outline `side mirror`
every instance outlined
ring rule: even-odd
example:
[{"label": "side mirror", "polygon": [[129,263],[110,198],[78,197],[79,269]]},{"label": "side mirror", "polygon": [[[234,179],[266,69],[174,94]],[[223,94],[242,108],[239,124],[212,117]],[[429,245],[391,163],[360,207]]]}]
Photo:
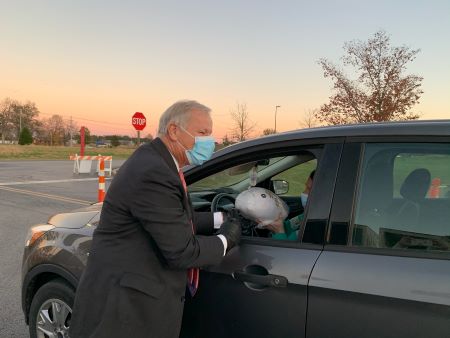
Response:
[{"label": "side mirror", "polygon": [[281,195],[287,193],[289,190],[289,184],[287,181],[283,180],[273,180],[272,182],[274,190],[274,193],[277,195]]}]

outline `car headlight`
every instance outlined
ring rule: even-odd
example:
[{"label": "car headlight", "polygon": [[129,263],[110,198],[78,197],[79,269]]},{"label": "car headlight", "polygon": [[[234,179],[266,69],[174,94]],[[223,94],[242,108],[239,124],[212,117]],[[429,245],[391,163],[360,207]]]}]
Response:
[{"label": "car headlight", "polygon": [[25,246],[28,247],[30,246],[38,239],[48,231],[54,228],[56,228],[52,225],[46,224],[48,225],[40,225],[31,227],[28,232],[26,236],[25,242]]}]

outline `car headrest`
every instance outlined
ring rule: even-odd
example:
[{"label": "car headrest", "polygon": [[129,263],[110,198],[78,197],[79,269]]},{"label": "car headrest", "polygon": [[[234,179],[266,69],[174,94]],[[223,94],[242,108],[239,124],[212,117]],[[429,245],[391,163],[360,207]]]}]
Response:
[{"label": "car headrest", "polygon": [[400,190],[400,194],[405,198],[416,202],[422,200],[426,195],[430,186],[431,180],[431,174],[427,169],[423,168],[419,168],[414,170],[407,176],[402,185]]}]

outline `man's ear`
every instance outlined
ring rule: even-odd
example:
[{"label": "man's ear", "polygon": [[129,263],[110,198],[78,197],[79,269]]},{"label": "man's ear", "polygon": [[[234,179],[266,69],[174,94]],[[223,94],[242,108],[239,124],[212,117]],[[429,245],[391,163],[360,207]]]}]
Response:
[{"label": "man's ear", "polygon": [[178,140],[177,131],[178,133],[178,128],[176,124],[172,123],[170,123],[167,129],[167,136],[171,141],[175,142]]}]

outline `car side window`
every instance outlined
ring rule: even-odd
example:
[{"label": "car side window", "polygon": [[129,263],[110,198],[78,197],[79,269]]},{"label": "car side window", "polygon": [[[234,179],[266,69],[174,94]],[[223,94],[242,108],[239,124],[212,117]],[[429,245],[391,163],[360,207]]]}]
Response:
[{"label": "car side window", "polygon": [[[199,211],[208,211],[207,206],[211,206],[211,211],[227,211],[234,206],[235,200],[240,193],[245,192],[254,184],[259,188],[268,189],[286,203],[288,215],[283,219],[278,219],[272,224],[260,224],[256,228],[256,220],[250,219],[251,223],[245,225],[243,232],[244,236],[268,238],[276,240],[282,240],[297,241],[300,228],[306,215],[306,209],[309,191],[312,189],[313,175],[318,162],[316,158],[320,157],[321,148],[317,147],[310,151],[304,150],[291,155],[279,156],[257,159],[232,166],[212,174],[193,183],[189,187],[190,196],[195,209]],[[254,206],[254,217],[260,212],[262,216],[261,220],[266,218],[268,208],[264,209],[262,201],[252,200],[248,203]],[[256,180],[252,182],[252,172],[256,172]]]},{"label": "car side window", "polygon": [[448,144],[441,143],[377,144],[373,143],[365,146],[361,170],[353,224],[352,245],[356,246],[403,250],[438,251],[450,251],[450,148]]}]

